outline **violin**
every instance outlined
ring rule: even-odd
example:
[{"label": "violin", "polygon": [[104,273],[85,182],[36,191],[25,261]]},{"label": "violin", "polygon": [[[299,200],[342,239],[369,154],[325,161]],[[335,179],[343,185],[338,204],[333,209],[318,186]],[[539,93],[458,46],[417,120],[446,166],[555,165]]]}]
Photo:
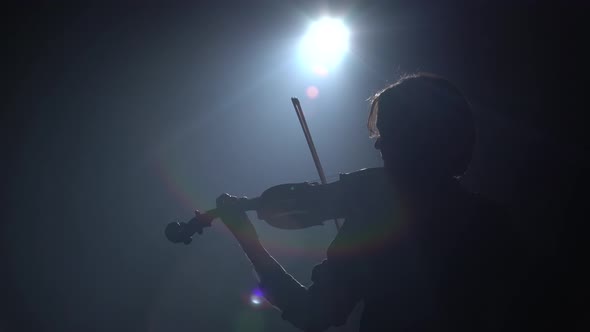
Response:
[{"label": "violin", "polygon": [[[235,207],[243,211],[256,211],[258,219],[265,221],[272,226],[282,229],[301,229],[321,225],[327,220],[340,218],[344,216],[344,205],[342,199],[342,183],[339,181],[328,184],[320,184],[316,182],[291,183],[276,185],[265,190],[259,197],[251,198],[239,198]],[[203,214],[196,211],[194,217],[187,222],[173,222],[168,224],[164,233],[170,242],[177,243],[191,244],[194,233],[202,234],[204,228],[210,227],[213,221],[221,215],[220,210],[216,208],[207,211]]]},{"label": "violin", "polygon": [[[359,197],[366,198],[378,193],[375,189],[387,185],[385,168],[366,168],[353,172],[340,174],[339,180],[331,183],[321,184],[315,182],[291,183],[276,185],[265,190],[259,197],[251,198],[239,198],[235,207],[243,211],[256,211],[258,219],[266,222],[276,228],[293,230],[306,228],[321,225],[328,220],[344,218],[350,213],[349,209]],[[213,221],[220,216],[221,211],[217,209],[207,210],[204,214],[196,212],[194,217],[187,222],[173,222],[168,224],[165,230],[166,237],[173,243],[191,244],[194,233],[202,234],[204,228],[210,227]]]}]

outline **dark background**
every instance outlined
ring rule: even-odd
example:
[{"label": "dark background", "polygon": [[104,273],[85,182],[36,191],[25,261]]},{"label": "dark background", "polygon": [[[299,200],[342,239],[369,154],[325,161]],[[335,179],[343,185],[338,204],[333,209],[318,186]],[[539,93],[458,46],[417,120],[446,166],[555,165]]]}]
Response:
[{"label": "dark background", "polygon": [[[510,208],[533,256],[529,286],[524,291],[530,304],[524,313],[536,327],[563,328],[588,326],[588,315],[580,301],[584,298],[582,240],[585,233],[587,124],[587,17],[589,6],[577,1],[415,1],[407,3],[384,1],[276,1],[152,4],[65,2],[43,1],[3,5],[1,133],[2,195],[2,250],[0,331],[248,331],[295,331],[271,307],[252,307],[247,298],[256,283],[248,262],[228,233],[217,223],[189,247],[167,243],[162,228],[175,218],[188,219],[193,208],[210,209],[220,192],[254,196],[274,184],[318,179],[289,99],[300,95],[324,167],[331,181],[340,173],[381,165],[366,132],[367,97],[402,74],[421,70],[435,72],[458,84],[474,106],[480,137],[471,169],[465,177],[465,186],[494,198]],[[313,77],[292,60],[294,47],[310,21],[324,13],[344,16],[352,31],[351,52],[342,64],[325,78]],[[256,223],[271,253],[304,284],[309,282],[310,268],[321,260],[334,232],[332,225],[289,233]],[[305,88],[312,83],[320,89],[319,99],[305,99]],[[349,326],[334,330],[355,330],[356,318],[351,318]]]}]

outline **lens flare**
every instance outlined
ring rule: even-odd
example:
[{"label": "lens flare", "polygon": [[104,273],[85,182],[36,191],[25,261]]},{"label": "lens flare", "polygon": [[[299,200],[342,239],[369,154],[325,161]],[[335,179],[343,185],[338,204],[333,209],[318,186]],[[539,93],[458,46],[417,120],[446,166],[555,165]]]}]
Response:
[{"label": "lens flare", "polygon": [[253,290],[250,296],[250,303],[254,306],[259,306],[263,303],[264,299],[262,292],[259,288],[257,288]]},{"label": "lens flare", "polygon": [[315,74],[321,77],[324,77],[328,75],[328,69],[325,67],[320,65],[316,65],[315,67],[314,65],[313,71]]},{"label": "lens flare", "polygon": [[309,86],[306,90],[306,96],[307,94],[308,98],[313,99],[317,98],[319,95],[319,90],[317,87],[313,86]]},{"label": "lens flare", "polygon": [[252,295],[250,299],[250,301],[253,305],[257,306],[261,304],[262,302],[262,301],[258,296]]}]

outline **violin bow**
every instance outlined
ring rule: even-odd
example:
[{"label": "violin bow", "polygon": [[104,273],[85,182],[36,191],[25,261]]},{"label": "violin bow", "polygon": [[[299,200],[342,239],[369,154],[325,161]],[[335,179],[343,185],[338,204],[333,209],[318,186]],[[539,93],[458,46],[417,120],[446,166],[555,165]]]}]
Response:
[{"label": "violin bow", "polygon": [[[292,97],[291,100],[305,136],[308,145],[314,161],[315,166],[320,177],[321,183],[325,185],[327,182],[320,160],[312,138],[300,103],[298,98]],[[340,225],[337,219],[333,219],[338,232],[340,229]]]}]

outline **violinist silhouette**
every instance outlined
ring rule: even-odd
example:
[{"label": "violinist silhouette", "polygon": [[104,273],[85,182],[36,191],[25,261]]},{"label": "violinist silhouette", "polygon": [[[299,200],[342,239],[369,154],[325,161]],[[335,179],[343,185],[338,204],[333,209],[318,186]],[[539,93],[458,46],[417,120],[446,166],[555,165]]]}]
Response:
[{"label": "violinist silhouette", "polygon": [[325,260],[312,269],[312,285],[305,287],[292,277],[264,248],[251,221],[238,205],[239,198],[225,194],[216,199],[219,215],[241,246],[257,272],[264,297],[282,312],[282,318],[305,331],[321,331],[344,324],[353,308],[361,301],[365,304],[359,331],[494,331],[515,329],[513,301],[517,287],[518,242],[507,215],[499,206],[478,194],[468,192],[459,184],[470,163],[476,134],[470,105],[460,91],[446,79],[428,73],[421,73],[404,77],[375,94],[371,99],[368,129],[383,160],[383,167],[342,174],[334,190],[341,194],[344,223],[329,248]]}]

